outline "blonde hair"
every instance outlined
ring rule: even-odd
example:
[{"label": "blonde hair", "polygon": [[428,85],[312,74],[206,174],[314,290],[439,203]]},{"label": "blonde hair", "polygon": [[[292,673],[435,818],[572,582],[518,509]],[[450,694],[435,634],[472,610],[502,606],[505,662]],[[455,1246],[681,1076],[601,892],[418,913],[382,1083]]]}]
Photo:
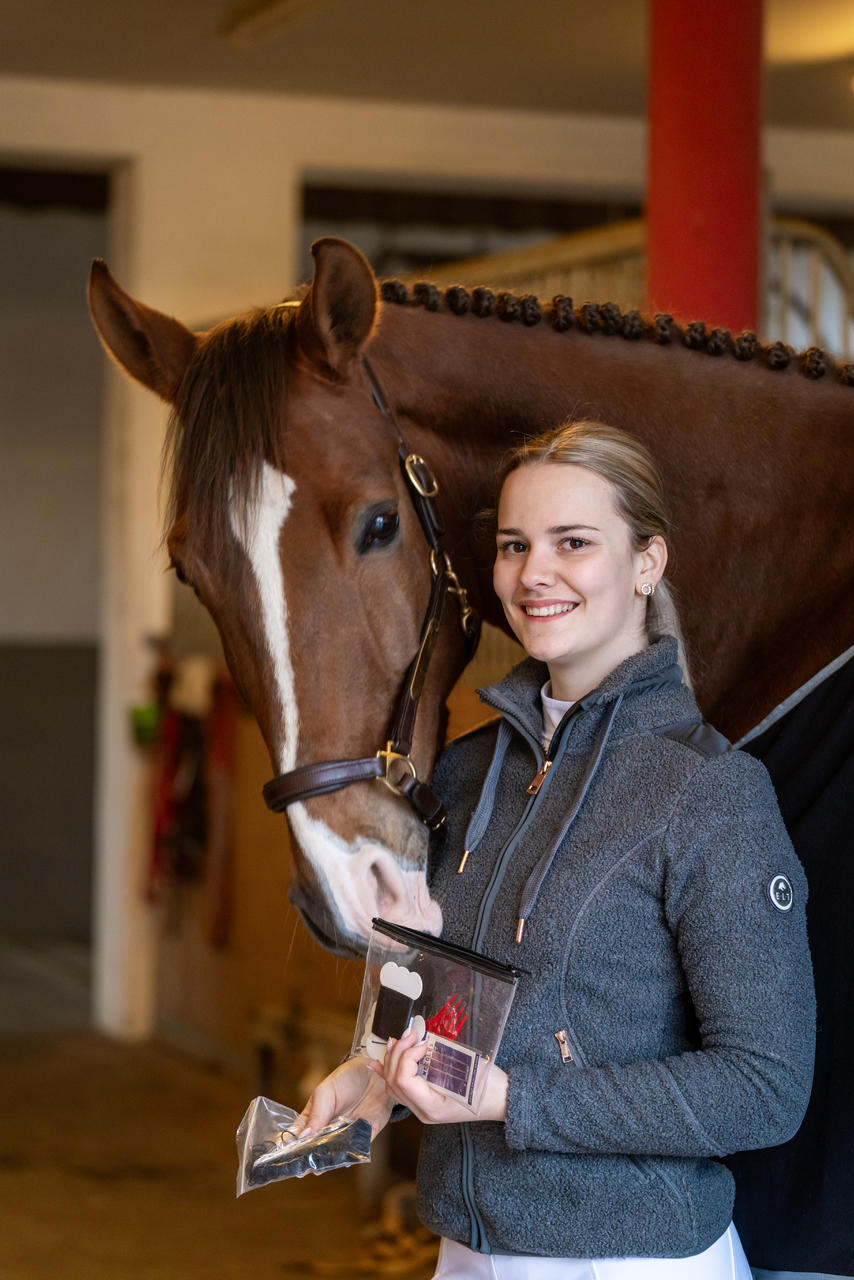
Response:
[{"label": "blonde hair", "polygon": [[[508,475],[522,466],[551,463],[581,466],[597,474],[610,483],[614,491],[616,509],[626,522],[635,550],[643,550],[656,535],[667,542],[671,529],[661,477],[650,453],[640,441],[620,429],[599,421],[582,419],[566,422],[555,429],[524,442],[508,456],[500,478],[502,487]],[[657,585],[654,594],[647,598],[646,630],[649,637],[670,633],[678,640],[680,663],[687,682],[689,675],[683,635],[672,590],[663,578]]]}]

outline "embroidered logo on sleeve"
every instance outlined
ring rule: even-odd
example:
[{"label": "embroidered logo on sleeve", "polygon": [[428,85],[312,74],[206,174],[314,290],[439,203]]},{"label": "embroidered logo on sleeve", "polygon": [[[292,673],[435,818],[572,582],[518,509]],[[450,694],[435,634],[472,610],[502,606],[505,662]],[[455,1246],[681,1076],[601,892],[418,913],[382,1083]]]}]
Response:
[{"label": "embroidered logo on sleeve", "polygon": [[781,912],[788,912],[793,906],[793,890],[789,879],[783,874],[777,874],[771,880],[768,886],[768,895],[773,906]]}]

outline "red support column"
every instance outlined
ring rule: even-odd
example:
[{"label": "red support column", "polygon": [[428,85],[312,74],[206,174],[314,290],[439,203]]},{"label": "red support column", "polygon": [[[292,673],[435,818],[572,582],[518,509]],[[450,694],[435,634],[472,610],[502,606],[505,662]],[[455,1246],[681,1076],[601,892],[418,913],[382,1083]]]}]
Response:
[{"label": "red support column", "polygon": [[649,43],[647,239],[647,310],[672,312],[680,320],[702,320],[738,331],[757,327],[759,308],[761,225],[761,176],[760,135],[762,0],[715,0],[715,4],[696,4],[689,0],[649,0]]}]

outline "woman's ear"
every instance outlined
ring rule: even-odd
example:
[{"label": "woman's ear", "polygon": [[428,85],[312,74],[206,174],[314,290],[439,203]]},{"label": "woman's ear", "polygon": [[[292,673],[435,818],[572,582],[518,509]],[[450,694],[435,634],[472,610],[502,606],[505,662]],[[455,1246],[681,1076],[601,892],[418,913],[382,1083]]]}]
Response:
[{"label": "woman's ear", "polygon": [[663,538],[659,535],[654,535],[647,546],[641,553],[641,570],[640,583],[648,582],[651,586],[655,587],[664,574],[668,557],[667,547]]}]

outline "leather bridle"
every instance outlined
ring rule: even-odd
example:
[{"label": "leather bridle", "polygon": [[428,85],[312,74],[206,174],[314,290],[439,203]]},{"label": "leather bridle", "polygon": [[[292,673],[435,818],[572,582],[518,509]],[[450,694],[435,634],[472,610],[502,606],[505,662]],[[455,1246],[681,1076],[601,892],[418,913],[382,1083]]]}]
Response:
[{"label": "leather bridle", "polygon": [[473,647],[479,624],[444,547],[444,525],[436,500],[438,484],[425,460],[407,448],[398,422],[367,359],[362,360],[376,406],[393,427],[397,437],[399,462],[409,496],[428,544],[432,585],[416,654],[406,674],[396,707],[390,738],[373,756],[356,759],[335,760],[301,766],[270,780],[263,788],[265,803],[274,812],[281,812],[294,802],[338,790],[357,782],[376,779],[385,784],[391,791],[406,798],[424,823],[433,830],[445,820],[444,807],[427,785],[419,779],[411,753],[419,702],[439,630],[445,600],[449,592],[458,599],[461,627]]}]

